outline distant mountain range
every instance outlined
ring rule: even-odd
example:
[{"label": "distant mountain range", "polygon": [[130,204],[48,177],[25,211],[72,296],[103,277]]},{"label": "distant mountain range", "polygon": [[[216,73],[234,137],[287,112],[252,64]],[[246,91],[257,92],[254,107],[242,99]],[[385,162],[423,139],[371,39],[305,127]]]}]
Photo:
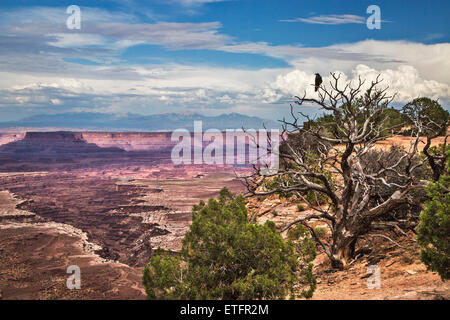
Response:
[{"label": "distant mountain range", "polygon": [[77,113],[69,113],[46,115],[35,115],[16,121],[0,122],[0,128],[10,128],[14,127],[33,128],[57,128],[112,131],[171,131],[177,129],[185,129],[193,131],[194,121],[202,121],[203,130],[212,129],[217,129],[221,130],[230,129],[239,129],[243,127],[246,129],[261,129],[265,125],[267,129],[280,128],[279,122],[271,120],[267,120],[256,117],[252,117],[236,113],[224,114],[217,116],[206,116],[195,113],[170,113],[151,115],[146,116],[137,114],[113,114],[82,112]]}]

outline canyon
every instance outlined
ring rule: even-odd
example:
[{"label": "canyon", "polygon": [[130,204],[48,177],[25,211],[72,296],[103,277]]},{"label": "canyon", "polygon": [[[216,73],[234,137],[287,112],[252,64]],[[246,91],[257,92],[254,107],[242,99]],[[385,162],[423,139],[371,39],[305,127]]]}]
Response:
[{"label": "canyon", "polygon": [[[191,222],[191,207],[200,201],[216,196],[224,185],[235,193],[243,193],[244,187],[235,174],[247,172],[249,168],[236,168],[231,165],[174,165],[169,156],[174,143],[170,139],[170,133],[105,133],[56,131],[58,132],[32,132],[4,134],[0,135],[0,251],[2,258],[0,278],[0,288],[4,299],[31,298],[70,299],[76,297],[90,299],[116,298],[121,299],[137,299],[145,297],[140,280],[143,266],[147,263],[153,251],[159,248],[169,251],[178,251],[181,247],[181,241]],[[88,275],[80,292],[72,292],[65,287],[66,269],[69,265],[79,265],[83,276]],[[16,271],[18,264],[23,268],[23,273]],[[25,245],[25,251],[16,249]]]}]

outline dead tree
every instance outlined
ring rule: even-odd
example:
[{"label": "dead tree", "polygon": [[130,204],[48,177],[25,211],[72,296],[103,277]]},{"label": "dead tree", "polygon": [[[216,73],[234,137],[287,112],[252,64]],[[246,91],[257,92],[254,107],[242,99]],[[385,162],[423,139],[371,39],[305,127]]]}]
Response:
[{"label": "dead tree", "polygon": [[[409,147],[405,149],[397,161],[387,166],[380,161],[376,170],[367,166],[362,160],[374,147],[377,141],[384,139],[393,134],[393,128],[388,125],[388,119],[382,115],[394,98],[386,93],[388,88],[379,89],[381,80],[379,75],[365,90],[361,77],[355,87],[350,82],[341,86],[340,75],[331,74],[330,89],[321,84],[317,98],[297,97],[296,105],[301,106],[306,103],[315,104],[332,115],[333,122],[329,126],[318,123],[305,127],[299,120],[299,114],[307,118],[308,125],[315,122],[300,112],[295,112],[291,104],[292,121],[282,120],[283,126],[282,140],[284,146],[279,153],[280,163],[289,163],[270,175],[262,175],[259,167],[255,167],[253,174],[244,178],[250,196],[265,196],[273,194],[288,194],[298,196],[310,209],[305,216],[284,227],[282,232],[297,224],[301,224],[305,226],[330,259],[334,268],[345,268],[354,258],[356,244],[359,238],[370,235],[372,224],[398,206],[408,201],[409,195],[413,190],[421,189],[426,185],[426,181],[417,179],[415,172],[424,165],[424,161],[417,157],[421,131],[417,130],[412,134]],[[314,152],[290,143],[289,137],[294,134],[315,139]],[[325,240],[316,234],[312,224],[318,221],[325,222],[332,235]],[[373,196],[376,186],[381,184],[393,191],[389,195],[374,200]],[[309,197],[311,193],[316,196]]]}]

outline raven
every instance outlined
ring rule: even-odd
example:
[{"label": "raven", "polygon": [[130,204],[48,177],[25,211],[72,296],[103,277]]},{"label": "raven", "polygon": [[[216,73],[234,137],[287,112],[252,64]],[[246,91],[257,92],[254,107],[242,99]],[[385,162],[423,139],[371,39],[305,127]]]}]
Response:
[{"label": "raven", "polygon": [[316,73],[315,76],[315,92],[317,92],[319,87],[322,83],[322,78],[319,73]]}]

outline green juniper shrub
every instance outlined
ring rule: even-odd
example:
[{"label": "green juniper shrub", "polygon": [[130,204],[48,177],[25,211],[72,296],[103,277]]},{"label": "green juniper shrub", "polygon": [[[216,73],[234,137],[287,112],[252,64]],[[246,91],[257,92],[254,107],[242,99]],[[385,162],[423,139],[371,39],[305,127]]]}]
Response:
[{"label": "green juniper shrub", "polygon": [[299,224],[294,228],[290,229],[288,232],[287,238],[294,243],[296,253],[298,254],[299,258],[300,267],[298,273],[299,286],[302,288],[301,295],[306,298],[311,298],[316,287],[317,283],[316,278],[313,272],[313,261],[317,255],[316,246],[315,242],[311,238],[309,233],[303,225]]},{"label": "green juniper shrub", "polygon": [[[450,116],[448,111],[441,107],[438,101],[425,97],[417,98],[403,107],[402,112],[410,121],[411,124],[414,121],[418,121],[422,123],[423,131],[421,134],[427,136],[431,135],[432,136],[437,133],[440,135],[445,135],[446,131],[446,127],[445,125],[448,121]],[[414,126],[409,130],[405,131],[404,134],[408,135],[417,132],[417,128]]]},{"label": "green juniper shrub", "polygon": [[[420,223],[418,229],[417,241],[422,248],[421,253],[421,259],[430,270],[437,272],[444,281],[450,279],[450,187],[450,175],[446,174],[441,176],[438,182],[431,182],[427,188],[427,193],[430,198],[425,204],[425,208],[420,215]],[[450,156],[447,161],[447,172],[450,167]]]},{"label": "green juniper shrub", "polygon": [[300,291],[303,297],[311,297],[315,287],[315,278],[313,274],[312,261],[315,256],[315,245],[305,230],[285,241],[276,229],[275,224],[269,221],[263,225],[249,222],[244,198],[240,196],[235,197],[224,187],[217,199],[211,199],[206,203],[202,201],[193,207],[193,221],[183,240],[182,252],[177,256],[170,255],[159,250],[152,256],[143,273],[143,283],[149,299],[277,299],[294,298],[296,293]]}]

